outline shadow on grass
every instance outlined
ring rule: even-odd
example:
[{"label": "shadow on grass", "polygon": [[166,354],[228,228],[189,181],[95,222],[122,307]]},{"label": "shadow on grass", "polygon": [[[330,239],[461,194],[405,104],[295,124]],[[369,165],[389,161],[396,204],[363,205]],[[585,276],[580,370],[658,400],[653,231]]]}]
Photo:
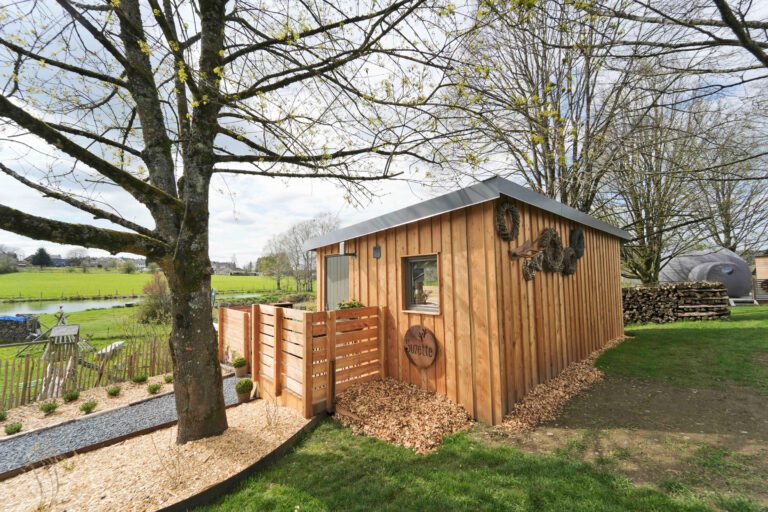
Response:
[{"label": "shadow on grass", "polygon": [[332,421],[326,421],[296,450],[270,469],[250,479],[238,489],[207,509],[219,511],[263,510],[317,511],[322,510],[431,510],[612,511],[641,510],[688,511],[709,510],[695,499],[677,499],[646,487],[635,487],[621,476],[596,469],[590,465],[553,456],[527,454],[513,448],[483,445],[464,434],[451,436],[437,452],[420,457],[406,449],[393,446],[371,438],[355,436]]}]

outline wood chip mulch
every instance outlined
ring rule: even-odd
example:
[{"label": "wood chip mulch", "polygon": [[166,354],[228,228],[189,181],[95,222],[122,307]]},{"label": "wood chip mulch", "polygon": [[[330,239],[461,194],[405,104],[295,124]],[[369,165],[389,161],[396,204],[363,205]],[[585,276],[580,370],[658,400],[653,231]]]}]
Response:
[{"label": "wood chip mulch", "polygon": [[455,404],[445,397],[418,387],[388,378],[383,380],[376,380],[353,386],[338,396],[336,404],[336,418],[343,426],[348,427],[356,434],[364,434],[411,449],[418,453],[426,453],[438,447],[445,436],[468,429],[472,424],[472,420],[463,407]]},{"label": "wood chip mulch", "polygon": [[71,457],[0,482],[1,509],[5,512],[44,511],[142,512],[158,510],[195,494],[241,471],[270,453],[304,426],[308,421],[289,409],[268,404],[262,399],[227,409],[229,428],[222,435],[191,442],[180,446],[175,444],[176,426],[129,439],[120,443]]},{"label": "wood chip mulch", "polygon": [[568,400],[602,380],[604,373],[600,370],[594,367],[595,360],[604,352],[620,343],[624,340],[620,339],[609,342],[600,349],[593,352],[584,360],[572,363],[556,377],[547,382],[538,385],[519,402],[514,405],[511,411],[497,428],[502,431],[511,434],[519,433],[533,430],[538,424],[556,419],[556,415]]}]

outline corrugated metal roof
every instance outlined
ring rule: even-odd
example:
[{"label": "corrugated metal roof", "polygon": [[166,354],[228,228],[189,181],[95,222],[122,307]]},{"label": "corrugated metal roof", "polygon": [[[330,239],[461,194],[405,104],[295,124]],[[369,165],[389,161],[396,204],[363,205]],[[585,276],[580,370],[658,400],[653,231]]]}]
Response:
[{"label": "corrugated metal roof", "polygon": [[428,218],[505,196],[604,232],[628,241],[631,237],[627,232],[612,225],[501,177],[494,177],[471,186],[356,224],[346,227],[307,241],[304,246],[304,250],[312,250]]}]

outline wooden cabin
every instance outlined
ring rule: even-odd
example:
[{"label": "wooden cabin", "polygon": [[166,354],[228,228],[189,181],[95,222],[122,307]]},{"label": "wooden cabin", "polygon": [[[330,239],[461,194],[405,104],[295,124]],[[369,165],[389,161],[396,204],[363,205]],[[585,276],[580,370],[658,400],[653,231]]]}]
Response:
[{"label": "wooden cabin", "polygon": [[569,363],[582,359],[609,341],[623,336],[620,272],[620,245],[630,237],[625,231],[497,176],[471,186],[319,237],[307,243],[305,249],[316,251],[318,266],[318,310],[335,310],[342,301],[356,300],[367,306],[387,306],[384,367],[387,376],[433,390],[464,406],[476,419],[497,425],[510,408],[536,385],[557,376]]}]

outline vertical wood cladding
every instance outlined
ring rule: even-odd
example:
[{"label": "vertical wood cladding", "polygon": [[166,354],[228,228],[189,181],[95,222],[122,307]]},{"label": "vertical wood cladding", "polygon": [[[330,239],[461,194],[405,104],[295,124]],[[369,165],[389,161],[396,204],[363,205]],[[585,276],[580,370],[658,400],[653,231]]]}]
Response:
[{"label": "vertical wood cladding", "polygon": [[[520,214],[520,232],[517,240],[504,243],[495,231],[494,201],[480,204],[347,241],[345,252],[355,254],[350,263],[350,296],[369,306],[387,306],[386,375],[438,392],[461,404],[478,420],[497,424],[510,408],[537,384],[555,377],[570,363],[582,359],[608,341],[623,336],[621,303],[619,238],[516,201]],[[567,246],[571,228],[580,226],[584,229],[586,249],[574,275],[539,272],[532,282],[522,278],[522,260],[511,260],[507,252],[527,240],[534,241],[545,227],[555,228]],[[440,305],[439,314],[404,312],[402,257],[438,253]],[[424,325],[434,332],[439,342],[436,363],[425,371],[410,364],[403,349],[403,339],[406,329],[415,324]],[[339,252],[336,244],[318,250],[319,308],[324,304],[324,257]],[[379,244],[382,257],[373,259],[373,247]]]}]

